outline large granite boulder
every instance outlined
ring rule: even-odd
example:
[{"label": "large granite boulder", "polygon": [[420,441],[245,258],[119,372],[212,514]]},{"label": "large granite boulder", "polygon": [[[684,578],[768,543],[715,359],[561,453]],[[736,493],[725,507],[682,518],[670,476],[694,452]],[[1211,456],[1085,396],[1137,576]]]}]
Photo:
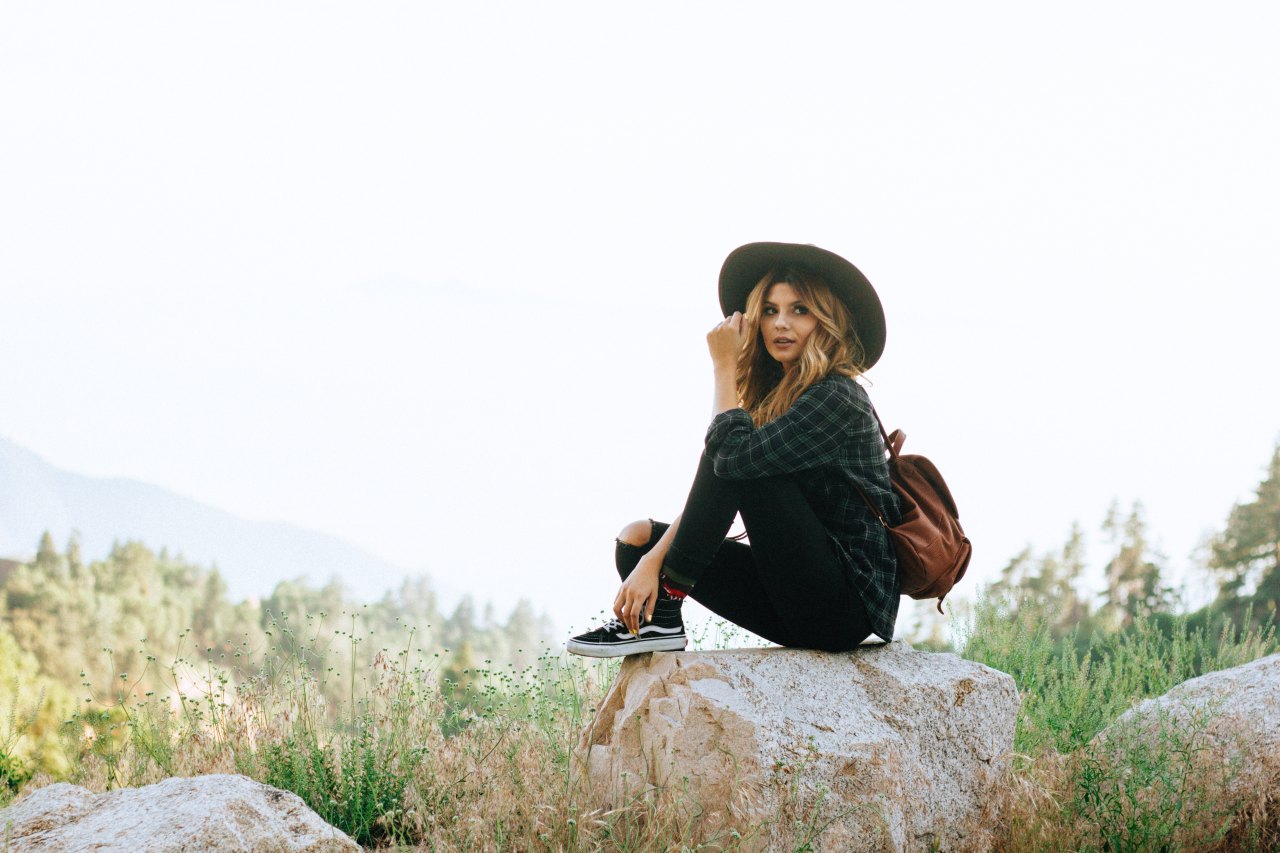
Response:
[{"label": "large granite boulder", "polygon": [[171,778],[156,784],[95,794],[84,788],[63,783],[37,789],[13,805],[0,811],[0,823],[9,842],[8,851],[57,851],[61,853],[116,851],[136,853],[177,853],[181,851],[252,851],[256,853],[358,853],[361,848],[348,836],[323,821],[296,795],[237,775],[212,775],[190,778]]},{"label": "large granite boulder", "polygon": [[882,850],[985,850],[993,841],[995,790],[1005,782],[1020,699],[1011,676],[953,655],[919,652],[900,641],[839,654],[781,648],[645,654],[628,658],[576,750],[574,766],[601,808],[627,808],[641,802],[695,816],[705,836],[740,834],[755,849]]}]

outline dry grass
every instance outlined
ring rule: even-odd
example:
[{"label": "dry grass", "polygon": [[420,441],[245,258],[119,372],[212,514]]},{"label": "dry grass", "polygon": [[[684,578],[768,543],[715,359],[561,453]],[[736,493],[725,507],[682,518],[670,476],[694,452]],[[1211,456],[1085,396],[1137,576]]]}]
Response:
[{"label": "dry grass", "polygon": [[1175,799],[1169,797],[1170,789],[1158,782],[1144,784],[1134,777],[1143,775],[1133,762],[1121,757],[1105,767],[1104,780],[1095,791],[1101,798],[1089,803],[1083,795],[1090,784],[1090,771],[1084,767],[1092,758],[1083,752],[1064,755],[1048,752],[1024,761],[1013,771],[997,805],[1001,830],[995,850],[1004,853],[1091,851],[1268,851],[1280,850],[1280,814],[1276,813],[1280,778],[1244,792],[1224,780],[1222,764],[1211,760],[1198,763]]},{"label": "dry grass", "polygon": [[[820,796],[803,799],[795,779],[807,771],[804,760],[773,775],[780,812],[752,825],[707,815],[680,791],[639,791],[620,808],[600,811],[573,765],[573,751],[616,671],[616,662],[600,664],[548,655],[523,672],[485,668],[465,671],[442,683],[437,660],[384,650],[347,675],[354,704],[324,700],[326,684],[298,658],[285,670],[228,671],[176,662],[168,671],[169,692],[134,695],[104,705],[86,704],[63,732],[74,770],[68,780],[98,790],[208,773],[239,773],[295,791],[324,818],[372,849],[593,851],[752,850],[782,836],[792,850],[820,849],[828,815]],[[1279,778],[1268,777],[1243,788],[1232,784],[1239,767],[1208,739],[1211,720],[1159,721],[1097,735],[1145,692],[1168,689],[1159,678],[1207,664],[1243,662],[1275,648],[1269,636],[1174,637],[1166,644],[1150,631],[1133,642],[1110,642],[1099,660],[1049,652],[1035,620],[993,620],[969,655],[999,652],[1024,693],[1018,754],[1000,798],[990,806],[1002,851],[1272,850],[1280,848]]]},{"label": "dry grass", "polygon": [[[68,725],[66,747],[76,755],[69,781],[97,790],[148,784],[170,777],[236,772],[298,793],[320,816],[371,849],[473,850],[750,850],[763,832],[760,825],[727,826],[703,819],[702,809],[675,791],[641,791],[621,808],[600,811],[572,766],[574,748],[613,676],[617,662],[591,663],[549,655],[522,673],[484,669],[464,671],[458,683],[440,681],[436,662],[384,651],[377,654],[360,678],[355,706],[336,708],[323,701],[324,685],[302,664],[285,673],[202,671],[176,663],[168,676],[175,689],[167,695],[129,695],[117,704],[80,711]],[[788,816],[799,839],[812,835],[821,804],[792,803]],[[45,777],[32,781],[35,786],[55,780]]]}]

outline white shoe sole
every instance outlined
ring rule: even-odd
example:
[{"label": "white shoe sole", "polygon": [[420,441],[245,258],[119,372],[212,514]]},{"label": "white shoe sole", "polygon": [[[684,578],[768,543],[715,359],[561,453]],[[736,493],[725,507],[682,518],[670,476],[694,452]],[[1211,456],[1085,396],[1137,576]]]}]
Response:
[{"label": "white shoe sole", "polygon": [[655,651],[683,651],[686,647],[687,641],[685,635],[676,637],[659,637],[607,644],[582,643],[572,639],[566,642],[565,647],[568,652],[584,656],[600,658],[616,657]]}]

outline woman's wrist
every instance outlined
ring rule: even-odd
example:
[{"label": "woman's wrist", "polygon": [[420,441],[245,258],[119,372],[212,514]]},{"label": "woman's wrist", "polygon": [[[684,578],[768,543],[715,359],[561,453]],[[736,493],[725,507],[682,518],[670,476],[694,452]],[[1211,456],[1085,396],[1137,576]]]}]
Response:
[{"label": "woman's wrist", "polygon": [[[641,559],[637,568],[643,568],[647,571],[659,572],[667,554],[670,549],[681,520],[681,515],[677,515],[664,533],[647,553]],[[650,563],[654,568],[650,569]]]},{"label": "woman's wrist", "polygon": [[651,575],[655,578],[660,575],[665,552],[660,553],[655,549],[647,554],[638,562],[634,571],[643,574]]},{"label": "woman's wrist", "polygon": [[717,364],[715,374],[714,387],[713,416],[737,407],[739,403],[737,393],[737,370],[735,365],[724,368]]}]

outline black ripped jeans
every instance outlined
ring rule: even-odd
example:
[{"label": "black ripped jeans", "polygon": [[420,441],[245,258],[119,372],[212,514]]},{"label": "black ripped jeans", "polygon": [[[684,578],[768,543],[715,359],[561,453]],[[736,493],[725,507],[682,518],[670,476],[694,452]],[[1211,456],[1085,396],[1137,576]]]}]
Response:
[{"label": "black ripped jeans", "polygon": [[[838,651],[853,649],[872,633],[870,619],[824,528],[793,479],[785,476],[750,480],[729,480],[715,476],[711,459],[703,455],[663,571],[671,580],[692,588],[688,595],[722,617],[780,645]],[[615,550],[618,573],[625,579],[670,526],[653,520],[649,541],[642,547],[619,541]],[[751,544],[725,539],[736,514],[740,513]]]}]

